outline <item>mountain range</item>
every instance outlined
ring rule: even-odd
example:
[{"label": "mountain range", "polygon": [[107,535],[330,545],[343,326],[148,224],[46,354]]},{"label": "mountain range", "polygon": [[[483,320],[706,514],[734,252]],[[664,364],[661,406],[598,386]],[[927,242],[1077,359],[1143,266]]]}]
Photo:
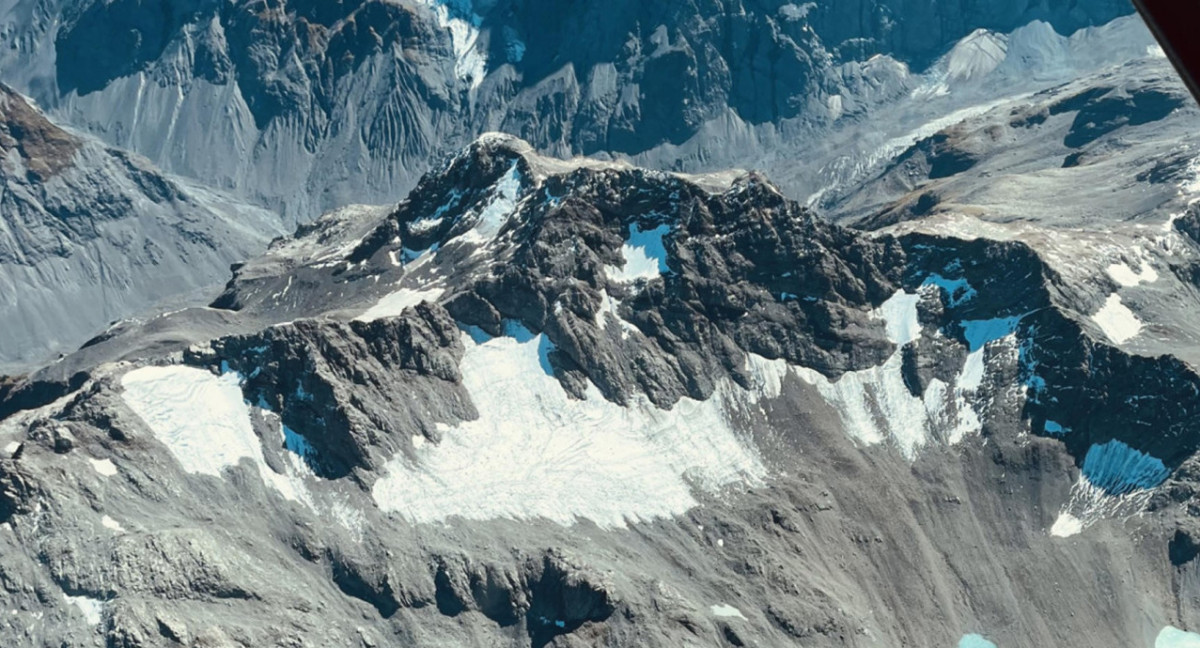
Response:
[{"label": "mountain range", "polygon": [[0,643],[25,646],[959,646],[1187,646],[1200,622],[1195,573],[1200,547],[1200,327],[1193,316],[1200,293],[1199,108],[1127,3],[712,0],[658,3],[521,0],[223,0],[0,0],[0,153],[0,331],[0,512]]}]

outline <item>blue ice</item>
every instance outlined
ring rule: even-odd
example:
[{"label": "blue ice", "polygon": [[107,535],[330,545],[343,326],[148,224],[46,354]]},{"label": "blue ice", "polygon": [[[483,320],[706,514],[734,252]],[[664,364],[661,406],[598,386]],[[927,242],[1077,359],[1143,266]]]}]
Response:
[{"label": "blue ice", "polygon": [[282,425],[284,437],[284,445],[287,450],[297,455],[307,463],[312,464],[317,460],[317,451],[304,436],[293,430],[286,425]]},{"label": "blue ice", "polygon": [[1059,423],[1048,419],[1044,424],[1044,429],[1045,433],[1054,436],[1060,436],[1065,434],[1071,430],[1063,426]]},{"label": "blue ice", "polygon": [[553,344],[545,334],[536,335],[517,320],[506,320],[504,324],[506,337],[514,338],[517,342],[522,344],[530,342],[537,338],[538,344],[539,363],[544,372],[553,377],[554,371],[549,359],[549,353],[555,348]]},{"label": "blue ice", "polygon": [[1082,472],[1090,483],[1111,495],[1119,495],[1156,487],[1166,480],[1170,472],[1162,461],[1150,455],[1135,449],[1118,440],[1113,440],[1108,443],[1093,445],[1088,451],[1085,457]]},{"label": "blue ice", "polygon": [[996,644],[986,639],[982,636],[978,634],[967,634],[962,637],[958,644],[958,648],[997,648]]},{"label": "blue ice", "polygon": [[642,230],[634,223],[630,228],[630,234],[627,243],[630,247],[642,249],[647,258],[653,259],[657,262],[659,273],[668,273],[667,254],[663,241],[663,237],[670,232],[670,225],[662,225],[650,230]]},{"label": "blue ice", "polygon": [[1184,631],[1171,626],[1167,626],[1160,632],[1155,641],[1154,648],[1200,648],[1200,634]]},{"label": "blue ice", "polygon": [[970,300],[976,296],[977,292],[964,278],[952,279],[948,279],[939,274],[932,274],[924,280],[923,285],[935,285],[946,291],[948,298],[948,306],[955,307]]},{"label": "blue ice", "polygon": [[968,320],[961,322],[964,332],[964,336],[969,346],[969,351],[975,351],[982,348],[989,342],[1003,338],[1014,333],[1024,315],[1017,315],[1012,317],[983,320]]}]

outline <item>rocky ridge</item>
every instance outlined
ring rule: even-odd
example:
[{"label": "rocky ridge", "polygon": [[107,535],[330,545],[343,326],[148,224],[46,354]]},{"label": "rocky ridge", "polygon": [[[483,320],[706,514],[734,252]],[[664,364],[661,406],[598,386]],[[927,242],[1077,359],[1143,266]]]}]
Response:
[{"label": "rocky ridge", "polygon": [[[48,640],[100,645],[350,643],[553,645],[902,645],[950,645],[969,632],[1012,646],[1112,641],[1145,646],[1161,626],[1196,622],[1187,576],[1194,567],[1192,505],[1200,375],[1180,358],[1131,354],[1084,317],[1094,297],[1025,244],[920,233],[866,235],[823,222],[756,174],[692,177],[599,162],[551,160],[507,136],[486,136],[430,174],[396,208],[333,213],[239,269],[214,305],[122,327],[29,379],[51,384],[82,371],[84,383],[35,399],[31,382],[5,388],[28,399],[0,427],[12,444],[2,460],[6,590],[19,614],[4,628],[17,641]],[[1124,574],[1125,582],[1070,610],[1058,604],[1062,591],[1093,588],[1098,574]],[[82,547],[83,528],[102,538]],[[49,605],[54,618],[26,616]]]}]

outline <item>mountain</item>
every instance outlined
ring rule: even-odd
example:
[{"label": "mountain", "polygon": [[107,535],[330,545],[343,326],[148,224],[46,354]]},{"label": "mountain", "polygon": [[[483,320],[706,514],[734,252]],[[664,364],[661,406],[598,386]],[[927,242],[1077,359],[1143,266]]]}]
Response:
[{"label": "mountain", "polygon": [[110,323],[149,308],[157,302],[221,282],[231,263],[260,252],[272,232],[280,232],[278,216],[164,174],[142,157],[104,145],[93,138],[68,131],[52,123],[20,94],[0,85],[0,264],[0,331],[0,369],[19,369],[39,365],[54,353],[73,350]]},{"label": "mountain", "polygon": [[[6,0],[0,4],[0,28],[13,46],[0,53],[0,77],[36,99],[56,118],[99,136],[111,144],[139,152],[170,172],[189,177],[283,213],[293,223],[346,204],[397,200],[436,161],[489,130],[522,136],[546,154],[628,157],[643,167],[700,172],[733,167],[768,168],[796,198],[816,192],[824,184],[791,176],[791,162],[817,153],[805,144],[840,123],[861,133],[902,113],[927,121],[970,103],[970,87],[989,74],[1006,50],[1007,34],[1040,20],[1036,39],[1003,67],[1022,71],[991,87],[998,92],[1068,80],[1075,66],[1124,61],[1154,42],[1138,20],[1126,17],[1124,31],[1105,28],[1094,38],[1089,30],[1133,13],[1125,0],[961,3],[897,0],[797,3],[774,0],[712,0],[690,3],[563,3],[556,0],[163,0],[150,11],[142,0]],[[947,95],[934,102],[913,94],[932,74]],[[1066,41],[1080,29],[1090,48],[1073,48]],[[996,43],[979,48],[979,29]],[[938,65],[950,53],[950,68]]]},{"label": "mountain", "polygon": [[969,646],[1150,645],[1163,627],[1200,624],[1194,577],[1200,528],[1195,515],[1200,375],[1190,359],[1134,352],[1147,311],[1122,299],[1196,266],[1196,211],[1154,223],[1153,235],[1172,256],[1146,257],[1098,275],[1066,273],[1035,244],[943,233],[850,230],[822,219],[756,173],[683,175],[594,160],[548,158],[511,136],[486,135],[426,175],[398,206],[333,211],[237,269],[211,306],[123,324],[76,353],[1,390],[0,565],[8,610],[0,632],[11,645],[639,645]]}]

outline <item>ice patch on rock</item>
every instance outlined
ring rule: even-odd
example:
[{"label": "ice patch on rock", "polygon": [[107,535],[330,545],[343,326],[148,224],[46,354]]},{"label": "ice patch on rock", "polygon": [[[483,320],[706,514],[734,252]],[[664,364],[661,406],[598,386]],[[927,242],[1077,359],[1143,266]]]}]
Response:
[{"label": "ice patch on rock", "polygon": [[1130,340],[1137,336],[1143,327],[1142,323],[1130,309],[1122,303],[1120,296],[1114,293],[1108,297],[1103,307],[1096,313],[1090,317],[1111,341],[1117,344],[1121,344]]},{"label": "ice patch on rock", "polygon": [[642,230],[635,224],[629,226],[629,236],[621,250],[624,263],[624,267],[606,266],[606,272],[613,281],[624,283],[630,283],[640,280],[652,280],[669,271],[663,237],[670,232],[670,225],[663,225],[650,230]]},{"label": "ice patch on rock", "polygon": [[380,510],[397,513],[415,523],[433,523],[455,518],[482,520],[502,518],[545,519],[568,526],[584,518],[608,528],[625,526],[628,522],[680,515],[696,505],[695,491],[715,492],[731,484],[759,484],[766,471],[752,442],[735,429],[726,410],[728,404],[756,400],[759,395],[742,390],[726,379],[708,401],[682,400],[669,410],[659,409],[639,394],[626,408],[606,400],[594,385],[588,387],[586,400],[572,400],[546,368],[544,338],[512,327],[508,336],[493,338],[462,333],[466,350],[461,365],[463,379],[481,418],[454,426],[440,426],[442,442],[415,448],[415,461],[399,454],[388,463],[385,476],[378,480],[371,491]]},{"label": "ice patch on rock", "polygon": [[1070,498],[1061,510],[1059,516],[1051,530],[1051,534],[1062,537],[1079,533],[1102,519],[1123,517],[1141,512],[1156,488],[1166,480],[1171,472],[1162,461],[1148,454],[1135,449],[1117,439],[1107,443],[1092,445],[1085,456],[1080,476],[1072,489]]},{"label": "ice patch on rock", "polygon": [[108,529],[118,533],[124,533],[124,528],[120,523],[108,515],[104,515],[101,519],[101,525]]},{"label": "ice patch on rock", "polygon": [[997,645],[978,634],[967,634],[962,637],[959,642],[957,648],[997,648]]},{"label": "ice patch on rock", "polygon": [[939,274],[933,274],[926,278],[922,285],[936,286],[947,293],[948,305],[952,308],[971,300],[977,295],[976,291],[965,278],[948,279]]},{"label": "ice patch on rock", "polygon": [[1120,440],[1113,440],[1103,444],[1093,445],[1086,454],[1082,469],[1083,476],[1091,483],[1112,495],[1119,495],[1157,487],[1169,477],[1170,471],[1161,460],[1131,447]]},{"label": "ice patch on rock", "polygon": [[355,318],[355,321],[370,322],[389,317],[396,317],[402,314],[407,308],[414,307],[425,301],[436,302],[445,291],[441,288],[433,288],[424,290],[402,289],[391,293],[381,298],[377,303],[362,314]]},{"label": "ice patch on rock", "polygon": [[742,620],[746,620],[746,618],[738,608],[725,604],[710,605],[710,611],[713,616],[724,618],[737,618]]},{"label": "ice patch on rock", "polygon": [[1160,631],[1155,640],[1154,648],[1200,648],[1200,634],[1181,630],[1172,626],[1167,626]]},{"label": "ice patch on rock", "polygon": [[1044,423],[1043,429],[1046,434],[1053,436],[1061,436],[1070,432],[1070,429],[1063,426],[1059,423],[1051,420],[1046,420]]}]

